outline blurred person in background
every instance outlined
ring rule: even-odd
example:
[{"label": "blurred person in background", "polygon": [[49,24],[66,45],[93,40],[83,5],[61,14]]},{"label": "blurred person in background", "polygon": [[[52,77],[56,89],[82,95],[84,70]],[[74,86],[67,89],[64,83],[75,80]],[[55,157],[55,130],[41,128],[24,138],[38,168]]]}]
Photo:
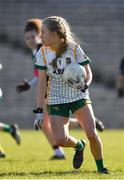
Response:
[{"label": "blurred person in background", "polygon": [[[29,19],[25,27],[25,40],[27,47],[31,50],[32,54],[32,58],[33,64],[34,75],[33,79],[29,81],[25,80],[18,84],[16,88],[17,92],[20,93],[29,90],[36,82],[37,84],[38,74],[38,70],[34,67],[35,63],[35,56],[37,52],[41,47],[42,46],[41,39],[41,27],[42,23],[41,19],[34,18],[34,19]],[[57,144],[54,137],[51,127],[48,114],[47,115],[46,108],[46,104],[44,104],[44,112],[45,116],[43,125],[41,127],[48,141],[52,147],[54,151],[54,155],[50,158],[50,160],[59,159],[57,160],[65,159],[65,155],[63,150]]]},{"label": "blurred person in background", "polygon": [[120,64],[119,69],[119,73],[117,79],[117,94],[119,98],[123,97],[124,95],[124,58],[122,58]]},{"label": "blurred person in background", "polygon": [[[0,122],[0,131],[2,131],[10,134],[15,140],[17,144],[21,144],[19,143],[21,142],[20,135],[19,131],[18,126],[17,124],[11,124],[13,125],[6,123],[4,123]],[[0,146],[0,158],[4,158],[6,155],[1,145]],[[1,99],[3,95],[2,90],[0,87],[0,97]],[[2,69],[2,65],[0,62],[0,71]]]}]

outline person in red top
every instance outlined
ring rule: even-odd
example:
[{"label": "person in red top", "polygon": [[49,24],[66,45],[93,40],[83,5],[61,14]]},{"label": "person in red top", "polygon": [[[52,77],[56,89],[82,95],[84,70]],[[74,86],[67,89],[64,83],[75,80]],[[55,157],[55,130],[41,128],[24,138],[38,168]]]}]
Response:
[{"label": "person in red top", "polygon": [[[17,85],[16,89],[18,93],[20,93],[30,89],[37,81],[38,79],[38,70],[34,68],[35,62],[35,56],[37,52],[41,47],[42,46],[41,39],[41,27],[42,23],[41,19],[35,19],[37,18],[28,20],[27,24],[26,24],[24,32],[25,32],[25,41],[28,48],[31,49],[32,53],[33,66],[34,72],[34,78],[33,76],[32,80],[28,81],[25,79],[20,83]],[[65,156],[63,151],[57,144],[53,135],[53,134],[50,123],[49,118],[49,117],[46,111],[46,106],[44,102],[44,122],[41,128],[43,131],[48,141],[54,150],[54,155],[50,158],[51,160],[56,159],[65,159]]]}]

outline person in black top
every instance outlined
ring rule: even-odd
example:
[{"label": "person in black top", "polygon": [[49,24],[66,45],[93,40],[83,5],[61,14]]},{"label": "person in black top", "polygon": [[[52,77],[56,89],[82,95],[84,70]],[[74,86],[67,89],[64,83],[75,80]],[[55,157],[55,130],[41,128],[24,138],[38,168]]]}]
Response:
[{"label": "person in black top", "polygon": [[120,64],[119,69],[119,73],[117,79],[117,94],[119,98],[123,97],[124,95],[124,58],[122,58]]}]

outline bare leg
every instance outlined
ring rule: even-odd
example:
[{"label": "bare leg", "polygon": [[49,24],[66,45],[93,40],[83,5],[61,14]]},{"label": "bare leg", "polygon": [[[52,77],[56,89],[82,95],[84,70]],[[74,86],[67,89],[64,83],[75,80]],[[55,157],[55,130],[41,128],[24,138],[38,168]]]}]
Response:
[{"label": "bare leg", "polygon": [[78,140],[73,137],[69,135],[68,126],[69,126],[68,119],[69,118],[58,116],[50,116],[50,120],[52,129],[54,133],[54,135],[58,144],[61,146],[66,147],[71,147],[75,148],[76,151],[75,152],[73,159],[73,167],[76,169],[80,168],[80,167],[82,164],[84,159],[83,156],[84,148],[85,146],[84,141]]},{"label": "bare leg", "polygon": [[[52,147],[54,151],[55,155],[55,156],[52,157],[51,160],[56,158],[59,157],[60,157],[64,159],[65,158],[64,151],[63,152],[62,148],[59,147],[55,139],[52,129],[51,130],[50,117],[49,118],[48,114],[46,110],[46,104],[44,104],[44,120],[42,125],[42,129],[48,141]],[[55,157],[56,155],[57,157]]]},{"label": "bare leg", "polygon": [[69,135],[68,126],[69,126],[68,119],[69,118],[58,116],[50,116],[50,120],[52,129],[58,145],[65,147],[75,147],[78,141],[73,137]]},{"label": "bare leg", "polygon": [[69,118],[69,126],[70,130],[72,128],[79,128],[80,126],[80,125],[77,119],[75,118]]},{"label": "bare leg", "polygon": [[87,105],[86,105],[82,108],[81,108],[75,112],[75,115],[79,121],[81,125],[84,129],[89,140],[90,144],[91,151],[96,161],[97,160],[102,159],[103,157],[102,148],[102,144],[100,139],[97,133],[95,125],[95,119],[94,114],[92,108],[93,107],[89,104]]},{"label": "bare leg", "polygon": [[48,114],[46,113],[44,116],[44,121],[42,125],[42,129],[49,143],[53,146],[57,144],[55,139],[51,128],[50,121]]}]

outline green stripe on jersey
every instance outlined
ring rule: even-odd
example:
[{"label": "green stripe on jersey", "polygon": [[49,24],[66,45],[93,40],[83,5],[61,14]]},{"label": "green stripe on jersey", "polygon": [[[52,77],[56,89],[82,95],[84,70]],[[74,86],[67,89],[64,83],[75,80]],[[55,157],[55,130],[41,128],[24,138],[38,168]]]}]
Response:
[{"label": "green stripe on jersey", "polygon": [[35,65],[35,69],[36,68],[40,70],[46,70],[47,69],[46,66],[43,66]]},{"label": "green stripe on jersey", "polygon": [[79,63],[79,64],[83,66],[89,64],[91,62],[88,58],[86,61]]}]

